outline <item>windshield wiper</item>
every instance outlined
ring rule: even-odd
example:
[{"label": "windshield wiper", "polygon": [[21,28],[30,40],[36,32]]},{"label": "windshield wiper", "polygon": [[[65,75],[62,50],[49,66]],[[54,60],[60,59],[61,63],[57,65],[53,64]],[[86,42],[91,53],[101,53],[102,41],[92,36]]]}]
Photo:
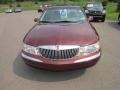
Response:
[{"label": "windshield wiper", "polygon": [[39,21],[42,23],[72,23],[81,22],[79,21],[71,21],[65,20],[63,21]]},{"label": "windshield wiper", "polygon": [[50,21],[39,21],[42,23],[53,23]]},{"label": "windshield wiper", "polygon": [[71,21],[65,20],[63,21],[57,21],[53,23],[72,23],[76,21]]}]

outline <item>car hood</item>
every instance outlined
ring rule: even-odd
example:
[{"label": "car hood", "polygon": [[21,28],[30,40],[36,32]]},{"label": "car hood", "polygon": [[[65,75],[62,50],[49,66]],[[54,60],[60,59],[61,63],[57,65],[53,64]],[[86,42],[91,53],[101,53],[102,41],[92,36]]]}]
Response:
[{"label": "car hood", "polygon": [[85,23],[61,23],[43,24],[35,25],[32,29],[26,36],[24,39],[24,43],[28,44],[29,45],[35,46],[46,45],[78,45],[82,46],[92,44],[98,41],[98,35],[97,35],[95,30],[91,26],[88,22],[83,22]]}]

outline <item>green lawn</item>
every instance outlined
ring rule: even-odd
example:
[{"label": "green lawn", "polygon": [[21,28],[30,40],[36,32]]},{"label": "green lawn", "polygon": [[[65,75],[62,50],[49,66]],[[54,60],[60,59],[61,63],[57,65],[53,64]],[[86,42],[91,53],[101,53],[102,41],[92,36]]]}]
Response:
[{"label": "green lawn", "polygon": [[118,13],[116,11],[117,7],[117,3],[108,3],[107,8],[106,6],[107,14],[107,19],[116,20],[117,20],[118,17]]},{"label": "green lawn", "polygon": [[[50,4],[62,4],[65,2],[62,0],[53,0],[51,1],[47,0],[49,1],[44,2],[46,1],[42,2],[38,2],[40,3],[36,4],[33,2],[24,2],[20,3],[23,10],[37,10],[41,4],[45,4],[44,3],[48,4],[52,3]],[[117,20],[118,13],[116,13],[117,3],[111,3],[109,2],[106,8],[107,12],[107,19],[112,20]],[[80,7],[85,6],[83,5],[87,2],[84,0],[70,0],[72,1],[68,0],[67,3],[68,4],[76,4],[82,6]],[[0,3],[0,12],[4,12],[5,8],[9,6],[7,5],[2,5],[4,4],[1,5]],[[17,3],[13,3],[13,5],[12,3],[13,7],[15,7]]]},{"label": "green lawn", "polygon": [[7,6],[8,5],[0,5],[0,12],[3,12],[4,10]]},{"label": "green lawn", "polygon": [[[34,2],[23,2],[21,3],[20,3],[23,10],[35,10],[39,7],[40,3],[38,4],[34,4]],[[3,12],[5,9],[6,7],[7,9],[8,5],[0,5],[0,12]],[[17,3],[13,3],[12,5],[14,9]]]}]

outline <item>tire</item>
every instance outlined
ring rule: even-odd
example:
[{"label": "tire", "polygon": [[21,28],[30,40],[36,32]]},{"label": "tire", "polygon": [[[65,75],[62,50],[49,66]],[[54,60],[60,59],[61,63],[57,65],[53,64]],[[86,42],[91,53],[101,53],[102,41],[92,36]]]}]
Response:
[{"label": "tire", "polygon": [[101,20],[103,22],[105,22],[105,15],[104,15]]},{"label": "tire", "polygon": [[120,26],[120,21],[118,23]]},{"label": "tire", "polygon": [[118,24],[120,24],[120,12],[118,16],[118,22],[119,20]]}]

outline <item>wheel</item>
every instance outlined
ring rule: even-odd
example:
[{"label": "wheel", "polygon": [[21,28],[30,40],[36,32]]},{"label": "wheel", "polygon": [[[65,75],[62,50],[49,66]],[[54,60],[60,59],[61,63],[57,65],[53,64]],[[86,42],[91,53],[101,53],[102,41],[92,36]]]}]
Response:
[{"label": "wheel", "polygon": [[101,20],[103,22],[105,22],[105,15],[104,15]]},{"label": "wheel", "polygon": [[118,23],[120,26],[120,21]]},{"label": "wheel", "polygon": [[120,24],[120,14],[119,12],[118,19],[118,24]]}]

